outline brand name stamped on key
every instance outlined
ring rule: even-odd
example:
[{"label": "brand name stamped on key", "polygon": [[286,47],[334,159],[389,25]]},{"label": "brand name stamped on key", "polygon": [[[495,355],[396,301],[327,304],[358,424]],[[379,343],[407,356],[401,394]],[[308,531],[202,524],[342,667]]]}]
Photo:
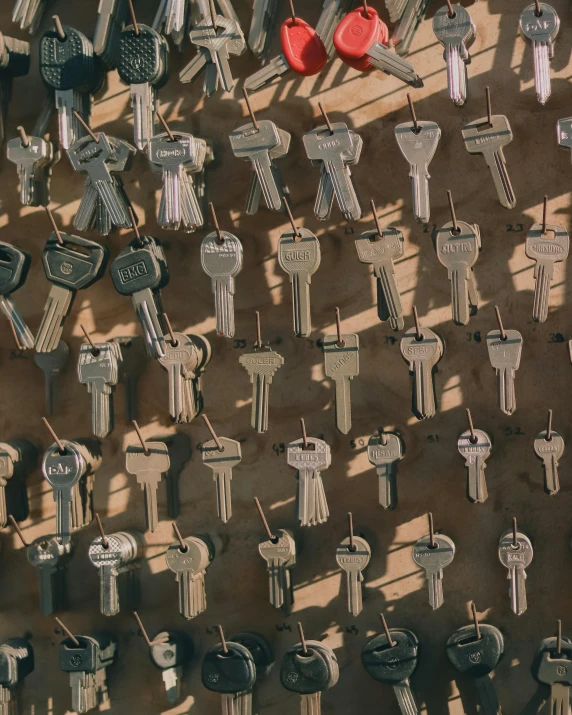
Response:
[{"label": "brand name stamped on key", "polygon": [[563,247],[557,244],[548,243],[544,243],[532,244],[530,247],[531,250],[537,253],[544,254],[560,254],[564,251]]},{"label": "brand name stamped on key", "polygon": [[143,260],[141,262],[120,270],[119,275],[122,283],[124,284],[136,279],[142,276],[147,275],[148,272],[146,264]]},{"label": "brand name stamped on key", "polygon": [[398,455],[397,451],[393,450],[372,450],[370,454],[372,459],[389,458],[396,458]]},{"label": "brand name stamped on key", "polygon": [[537,447],[538,452],[558,452],[559,450],[559,446],[555,445],[541,445]]},{"label": "brand name stamped on key", "polygon": [[460,243],[448,243],[444,244],[441,248],[441,253],[447,254],[450,253],[456,253],[465,252],[469,253],[473,251],[473,244],[469,242],[462,242]]},{"label": "brand name stamped on key", "polygon": [[284,259],[288,261],[307,261],[311,259],[311,252],[308,250],[298,250],[296,251],[286,251],[284,254]]},{"label": "brand name stamped on key", "polygon": [[333,148],[339,146],[341,144],[339,140],[336,139],[323,142],[319,144],[318,145],[318,150],[322,151]]},{"label": "brand name stamped on key", "polygon": [[409,355],[413,356],[416,355],[425,355],[430,354],[432,348],[429,346],[410,345],[405,348],[405,352]]},{"label": "brand name stamped on key", "polygon": [[329,368],[333,371],[335,371],[339,369],[353,357],[352,353],[348,352],[343,356],[335,363]]}]

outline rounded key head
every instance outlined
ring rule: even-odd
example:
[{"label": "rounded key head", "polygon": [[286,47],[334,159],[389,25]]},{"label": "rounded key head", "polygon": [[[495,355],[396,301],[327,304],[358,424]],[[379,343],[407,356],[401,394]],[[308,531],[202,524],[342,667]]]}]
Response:
[{"label": "rounded key head", "polygon": [[479,239],[472,226],[464,222],[457,221],[458,230],[455,234],[452,222],[447,224],[433,234],[435,242],[435,247],[438,259],[444,266],[448,268],[462,264],[468,268],[473,266],[476,262],[479,256]]},{"label": "rounded key head", "polygon": [[164,356],[159,358],[159,363],[167,370],[173,365],[181,365],[185,372],[190,372],[194,373],[200,362],[200,357],[193,341],[184,334],[176,332],[174,334],[175,344],[172,343],[170,339],[166,341],[165,352]]},{"label": "rounded key head", "polygon": [[384,633],[374,636],[364,645],[361,655],[362,665],[371,677],[380,682],[388,684],[396,684],[411,677],[418,664],[418,641],[416,637],[411,631],[403,629],[390,629],[390,634],[394,645],[390,646]]},{"label": "rounded key head", "polygon": [[130,532],[118,532],[106,536],[107,544],[107,549],[101,537],[100,536],[93,540],[88,551],[88,555],[93,565],[98,568],[105,566],[117,567],[128,563],[132,561],[137,557],[140,547],[140,537]]},{"label": "rounded key head", "polygon": [[291,559],[296,557],[296,546],[293,537],[285,530],[277,530],[275,534],[275,541],[264,537],[259,544],[259,552],[265,561],[277,560],[285,564],[290,563]]},{"label": "rounded key head", "polygon": [[19,637],[14,637],[6,640],[0,647],[0,685],[8,687],[15,686],[34,670],[34,652],[32,647],[27,639]]},{"label": "rounded key head", "polygon": [[169,548],[166,555],[166,562],[168,567],[176,574],[183,572],[191,571],[195,574],[205,570],[210,562],[210,558],[208,549],[205,543],[200,539],[196,537],[187,537],[184,541],[187,547],[186,551],[181,550],[179,542],[172,544]]},{"label": "rounded key head", "polygon": [[548,685],[555,683],[560,683],[572,685],[570,681],[572,677],[572,643],[569,638],[562,636],[560,650],[557,654],[557,638],[555,637],[544,639],[535,655],[531,667],[532,676],[539,682]]},{"label": "rounded key head", "polygon": [[550,440],[546,440],[546,431],[539,432],[534,441],[533,446],[536,455],[543,461],[552,457],[557,461],[562,457],[564,451],[565,445],[564,441],[561,435],[553,430],[551,430],[551,436]]},{"label": "rounded key head", "polygon": [[539,3],[541,14],[537,17],[536,10],[536,5],[533,3],[525,8],[520,15],[519,28],[522,35],[527,39],[533,42],[544,42],[555,39],[560,27],[560,20],[558,15],[553,7],[545,3]]},{"label": "rounded key head", "polygon": [[401,339],[400,348],[403,359],[410,365],[418,361],[422,361],[434,365],[439,361],[443,353],[443,344],[441,339],[438,335],[428,328],[420,327],[420,333],[421,339],[417,340],[417,335],[416,328],[414,327],[406,331]]},{"label": "rounded key head", "polygon": [[320,692],[330,687],[333,674],[333,664],[322,648],[318,648],[315,641],[306,641],[308,654],[304,655],[301,644],[297,644],[289,649],[283,657],[281,664],[280,675],[281,684],[286,690],[302,695]]},{"label": "rounded key head", "polygon": [[361,572],[365,570],[371,558],[371,548],[366,540],[358,536],[353,536],[354,550],[350,550],[350,541],[349,537],[343,540],[336,550],[336,563],[341,567],[344,572]]},{"label": "rounded key head", "polygon": [[450,564],[453,560],[455,555],[455,544],[448,536],[441,534],[434,534],[434,541],[435,546],[431,547],[429,535],[419,539],[413,548],[412,556],[414,561],[420,566],[426,570],[431,571],[444,568]]},{"label": "rounded key head", "polygon": [[473,678],[484,677],[493,671],[499,663],[504,651],[504,640],[502,634],[496,627],[486,624],[479,624],[481,638],[477,640],[474,625],[469,625],[459,629],[448,639],[446,646],[447,657],[456,670]]},{"label": "rounded key head", "polygon": [[570,241],[568,232],[562,227],[555,225],[546,224],[546,232],[543,233],[543,224],[535,224],[528,230],[525,246],[525,252],[528,258],[537,261],[542,261],[547,259],[551,261],[558,262],[565,260],[568,257]]},{"label": "rounded key head", "polygon": [[403,234],[397,229],[393,227],[388,227],[381,230],[383,234],[381,237],[376,230],[368,231],[361,234],[355,241],[355,245],[360,262],[367,264],[371,264],[401,257],[404,252],[404,243]]},{"label": "rounded key head", "polygon": [[459,453],[467,460],[467,463],[474,463],[477,457],[481,457],[481,459],[486,459],[490,454],[492,446],[490,438],[484,430],[474,429],[475,438],[474,442],[470,430],[465,431],[459,438],[457,444]]},{"label": "rounded key head", "polygon": [[500,330],[492,330],[487,334],[486,339],[489,357],[492,367],[496,369],[507,368],[511,368],[515,370],[519,368],[522,353],[523,341],[522,335],[519,331],[512,329],[505,329],[506,339],[502,340]]},{"label": "rounded key head", "polygon": [[441,7],[436,13],[433,18],[433,30],[438,39],[444,44],[454,44],[462,42],[468,47],[474,40],[474,26],[471,18],[467,10],[460,5],[453,4],[453,17],[450,16],[448,6]]},{"label": "rounded key head", "polygon": [[40,75],[45,85],[50,88],[60,90],[66,90],[77,89],[78,91],[87,90],[91,81],[94,67],[93,56],[86,56],[85,49],[92,44],[85,35],[74,28],[64,25],[65,40],[61,40],[54,28],[45,32],[40,41]]},{"label": "rounded key head", "polygon": [[120,33],[118,43],[118,58],[117,69],[121,80],[126,84],[154,83],[161,75],[168,73],[165,64],[166,55],[161,52],[161,43],[159,34],[149,26],[138,23],[138,34],[131,24]]},{"label": "rounded key head", "polygon": [[368,6],[367,12],[363,7],[359,7],[347,14],[338,25],[334,34],[333,41],[336,50],[341,59],[361,60],[373,44],[379,41],[381,28],[377,11]]},{"label": "rounded key head", "polygon": [[22,250],[4,242],[0,242],[0,296],[6,296],[19,288],[25,283],[31,263],[31,255]]},{"label": "rounded key head", "polygon": [[59,448],[55,443],[48,448],[45,453],[42,462],[42,471],[49,484],[53,487],[65,487],[72,484],[73,481],[79,481],[84,471],[85,465],[84,460],[82,456],[74,443],[66,440],[61,440],[65,450],[64,454],[60,454]]},{"label": "rounded key head", "polygon": [[516,536],[517,546],[514,546],[513,532],[511,528],[502,534],[499,541],[499,560],[506,568],[510,568],[514,566],[526,569],[531,564],[533,557],[533,549],[531,541],[526,535],[521,532],[517,532]]},{"label": "rounded key head", "polygon": [[277,255],[280,267],[289,275],[302,271],[311,276],[316,272],[320,264],[321,258],[320,244],[316,236],[310,230],[303,228],[298,228],[300,236],[296,236],[292,230],[281,235],[278,246]]},{"label": "rounded key head", "polygon": [[27,549],[27,557],[30,564],[35,567],[48,566],[57,566],[62,564],[72,552],[72,543],[63,545],[55,535],[48,537],[40,537],[33,542]]},{"label": "rounded key head", "polygon": [[404,443],[398,434],[389,432],[382,435],[376,434],[371,437],[368,442],[367,452],[370,463],[377,466],[400,460],[404,455]]},{"label": "rounded key head", "polygon": [[163,670],[180,666],[186,664],[191,660],[194,653],[194,645],[192,640],[188,634],[180,631],[164,631],[157,634],[152,640],[153,644],[150,648],[149,655],[152,663],[158,668]]},{"label": "rounded key head", "polygon": [[241,645],[249,651],[253,658],[256,670],[256,679],[258,680],[267,676],[272,670],[274,663],[274,655],[269,642],[263,635],[252,632],[241,632],[231,636],[230,641]]},{"label": "rounded key head", "polygon": [[243,263],[243,248],[239,239],[232,234],[225,231],[221,231],[221,242],[219,242],[217,233],[213,232],[207,235],[202,241],[200,254],[201,258],[201,265],[204,272],[212,278],[220,278],[226,276],[234,277],[239,274],[242,269]]},{"label": "rounded key head", "polygon": [[319,73],[326,65],[328,61],[328,54],[321,38],[311,26],[299,17],[295,19],[289,18],[282,24],[280,36],[282,52],[292,70],[302,76],[312,76]]},{"label": "rounded key head", "polygon": [[256,681],[256,672],[255,663],[252,655],[248,649],[238,643],[227,641],[228,653],[224,653],[222,645],[219,644],[208,650],[202,661],[201,678],[204,687],[214,692],[226,694],[237,693],[251,689]]}]

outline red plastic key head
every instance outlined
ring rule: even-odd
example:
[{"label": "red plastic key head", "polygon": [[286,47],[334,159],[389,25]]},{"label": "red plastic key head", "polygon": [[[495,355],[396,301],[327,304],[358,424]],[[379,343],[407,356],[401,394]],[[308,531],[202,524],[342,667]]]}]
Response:
[{"label": "red plastic key head", "polygon": [[[365,54],[375,42],[387,43],[388,37],[387,26],[380,19],[376,10],[370,7],[366,9],[362,6],[348,13],[342,20],[336,29],[333,40],[338,56],[347,64],[363,70],[369,69],[369,60]],[[352,63],[357,62],[361,63],[358,67]]]},{"label": "red plastic key head", "polygon": [[[345,64],[361,72],[370,72],[376,68],[370,63],[370,57],[366,54],[360,59],[355,59],[341,55],[339,52],[338,54]],[[379,35],[377,42],[387,45],[389,37],[389,31],[386,24],[378,17]]]},{"label": "red plastic key head", "polygon": [[290,18],[282,24],[281,33],[281,39],[282,51],[289,65],[293,71],[302,76],[311,76],[319,73],[326,65],[328,61],[328,55],[322,40],[313,28],[303,20],[299,18],[294,19]]}]

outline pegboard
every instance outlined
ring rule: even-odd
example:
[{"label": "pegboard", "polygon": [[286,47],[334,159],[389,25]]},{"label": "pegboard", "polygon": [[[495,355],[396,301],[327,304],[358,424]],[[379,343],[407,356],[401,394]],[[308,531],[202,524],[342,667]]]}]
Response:
[{"label": "pegboard", "polygon": [[[540,640],[554,633],[556,618],[564,618],[564,633],[570,635],[568,583],[570,488],[570,450],[561,460],[561,490],[554,498],[544,494],[542,466],[533,454],[533,439],[545,426],[547,408],[554,409],[554,429],[569,437],[569,291],[564,263],[556,265],[547,323],[532,323],[533,265],[523,253],[527,228],[541,217],[543,195],[548,194],[548,222],[569,227],[571,160],[555,141],[555,121],[571,114],[569,4],[555,0],[562,24],[552,64],[552,96],[544,108],[535,100],[532,49],[517,34],[521,3],[493,0],[467,5],[478,30],[469,71],[470,101],[460,110],[448,99],[442,49],[431,31],[431,17],[441,4],[433,2],[409,54],[426,86],[412,92],[418,119],[437,121],[443,134],[430,170],[431,222],[427,227],[413,222],[409,171],[392,134],[395,124],[409,120],[405,85],[378,72],[364,77],[335,60],[316,79],[288,76],[251,96],[255,111],[292,134],[291,152],[282,162],[297,222],[318,234],[323,259],[310,287],[314,331],[310,339],[297,339],[292,332],[291,287],[276,261],[276,241],[288,225],[284,216],[263,210],[251,217],[243,209],[251,170],[232,155],[227,134],[247,120],[240,89],[204,100],[200,84],[180,85],[177,75],[194,50],[173,51],[170,81],[160,92],[161,109],[173,130],[184,130],[214,141],[216,164],[209,172],[209,198],[215,203],[221,227],[241,237],[245,264],[236,282],[236,340],[216,338],[210,280],[200,271],[199,246],[204,233],[163,232],[156,225],[160,180],[141,153],[123,179],[144,231],[165,243],[171,277],[163,302],[175,330],[202,332],[212,341],[214,356],[204,378],[205,410],[218,433],[242,441],[243,460],[233,477],[233,517],[226,526],[217,519],[213,475],[202,464],[198,447],[209,436],[201,420],[175,428],[190,435],[194,452],[180,480],[182,511],[178,523],[183,535],[209,532],[221,547],[207,574],[207,612],[187,624],[178,614],[176,580],[165,564],[165,551],[173,539],[163,486],[159,492],[160,528],[146,537],[140,613],[151,635],[165,628],[181,628],[193,637],[197,654],[185,677],[185,698],[169,711],[158,672],[129,612],[107,619],[98,613],[98,574],[87,559],[88,545],[97,534],[95,523],[75,535],[75,555],[69,567],[69,608],[61,617],[76,634],[106,628],[118,634],[119,661],[109,674],[112,713],[218,713],[220,699],[200,685],[200,655],[217,640],[213,625],[221,622],[227,635],[250,628],[268,636],[279,659],[298,638],[295,623],[301,620],[308,638],[323,638],[335,651],[341,668],[339,684],[322,697],[323,713],[399,712],[392,690],[374,682],[361,667],[360,651],[368,635],[378,631],[380,610],[392,626],[412,629],[421,640],[421,658],[412,683],[423,713],[477,713],[474,685],[456,675],[445,656],[444,644],[454,629],[469,622],[469,603],[475,600],[481,619],[503,629],[506,653],[493,678],[505,712],[535,713],[543,700],[528,669]],[[423,324],[439,332],[447,345],[436,376],[438,414],[420,423],[411,414],[411,379],[399,351],[399,337],[377,319],[375,285],[367,267],[358,262],[353,237],[374,227],[366,204],[374,198],[383,225],[397,226],[405,235],[405,253],[395,270],[409,328],[415,304]],[[38,580],[17,537],[8,529],[2,533],[0,638],[31,633],[37,667],[24,683],[24,712],[40,715],[70,711],[69,677],[58,669],[58,628],[38,611]],[[60,381],[54,427],[63,439],[90,435],[89,397],[75,375],[82,323],[98,341],[139,332],[130,300],[115,293],[109,275],[78,296],[63,333],[73,357]],[[332,121],[345,121],[364,138],[364,152],[353,173],[365,208],[365,218],[350,226],[335,209],[329,222],[316,223],[312,209],[320,175],[307,161],[300,138],[320,121],[317,102],[322,101]],[[448,275],[435,256],[430,230],[449,221],[446,190],[452,189],[458,219],[481,226],[483,250],[474,270],[481,298],[478,314],[464,328],[452,324]],[[27,285],[16,294],[17,304],[33,331],[37,330],[49,289],[39,258],[50,228],[43,209],[21,208],[14,165],[1,162],[0,239],[24,247],[34,259]],[[126,421],[121,386],[116,395],[116,429],[103,443],[103,462],[95,480],[95,504],[107,531],[145,528],[143,492],[124,468],[124,451],[137,437]],[[24,435],[47,447],[50,441],[40,420],[44,410],[43,378],[30,353],[19,354],[6,321],[1,321],[2,440]],[[294,516],[295,476],[287,464],[283,445],[299,437],[299,417],[305,417],[309,435],[322,435],[332,449],[332,465],[323,477],[332,517],[324,525],[300,531]],[[515,140],[504,150],[518,203],[513,211],[500,207],[485,161],[464,151],[460,128],[485,113],[485,86],[491,87],[493,112],[508,114]],[[256,548],[263,532],[252,497],[260,498],[272,527],[292,528],[303,542],[294,573],[294,613],[286,619],[268,604],[266,570]],[[335,431],[332,382],[325,379],[319,339],[334,329],[334,307],[340,307],[343,330],[360,333],[360,375],[352,381],[353,428],[347,437]],[[250,427],[251,385],[237,358],[255,339],[254,311],[260,311],[263,337],[286,358],[271,387],[269,432],[259,436]],[[496,406],[496,377],[489,363],[484,337],[496,325],[493,305],[499,304],[505,326],[521,330],[525,342],[516,381],[517,412],[508,418]],[[445,605],[434,613],[428,606],[426,580],[411,558],[411,545],[427,531],[426,511],[433,511],[437,528],[454,539],[458,553],[444,575]],[[507,572],[498,561],[497,541],[514,516],[533,541],[536,555],[527,575],[528,611],[518,619],[509,609]],[[399,429],[407,447],[398,472],[399,506],[384,512],[377,502],[377,477],[366,456],[367,438],[380,426]],[[355,619],[347,613],[345,581],[335,563],[335,547],[347,535],[346,512],[352,510],[358,533],[368,534],[373,554],[365,577],[363,613]],[[475,424],[494,438],[487,469],[488,502],[475,506],[465,498],[466,472],[455,441],[466,428],[465,407],[471,408]],[[150,364],[140,384],[138,419],[146,439],[175,432],[168,416],[167,375],[158,364]],[[132,116],[128,90],[112,71],[107,91],[95,101],[91,126],[132,142]],[[31,130],[43,93],[38,71],[37,36],[33,38],[32,71],[16,81],[9,114],[8,137],[19,123]],[[69,231],[84,188],[64,157],[54,169],[51,206],[61,227]],[[29,479],[30,518],[21,525],[28,540],[55,530],[53,497],[38,469]],[[260,711],[269,715],[299,713],[299,698],[281,689],[277,669],[259,687]],[[51,6],[64,22],[92,34],[98,4],[55,1]],[[298,12],[315,25],[321,6],[319,0],[298,1]],[[254,58],[232,59],[233,73],[243,79],[258,68]],[[5,34],[25,38],[10,20],[12,2],[4,1],[0,16]],[[124,230],[104,240],[114,258],[132,235]],[[136,2],[138,21],[151,23],[157,2]],[[251,14],[246,2],[235,3],[245,29]]]}]

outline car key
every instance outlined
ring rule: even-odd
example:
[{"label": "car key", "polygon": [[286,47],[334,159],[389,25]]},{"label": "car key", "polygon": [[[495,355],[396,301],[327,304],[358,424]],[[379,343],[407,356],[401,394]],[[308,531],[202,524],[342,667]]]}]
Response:
[{"label": "car key", "polygon": [[166,562],[169,569],[175,573],[178,585],[178,597],[180,614],[186,619],[190,620],[206,610],[207,605],[206,598],[205,575],[208,568],[214,557],[214,547],[205,539],[209,537],[192,536],[181,540],[185,547],[184,551],[180,542],[176,542],[170,546],[166,554]]},{"label": "car key", "polygon": [[[256,674],[256,683],[268,676],[272,670],[275,662],[273,651],[267,639],[263,636],[257,633],[247,631],[234,634],[230,637],[230,642],[245,647],[250,653],[254,661]],[[238,712],[247,715],[253,715],[256,711],[253,704],[255,695],[254,687],[238,694],[236,701]]]},{"label": "car key", "polygon": [[541,683],[550,686],[550,712],[556,714],[562,713],[564,715],[570,711],[570,695],[572,684],[572,643],[564,636],[560,639],[554,637],[543,640],[539,649],[536,654],[532,669],[533,676]]},{"label": "car key", "polygon": [[532,43],[534,60],[535,85],[538,101],[544,106],[551,94],[550,71],[550,61],[554,55],[554,44],[560,28],[560,20],[554,8],[546,3],[539,3],[540,10],[538,14],[536,3],[532,3],[522,11],[519,22],[519,28],[521,36]]},{"label": "car key", "polygon": [[121,606],[133,609],[138,607],[139,597],[139,584],[138,580],[139,564],[138,560],[143,552],[143,540],[140,534],[132,531],[122,531],[107,535],[96,537],[89,546],[88,555],[91,562],[99,570],[100,588],[100,612],[106,616],[113,616],[119,614]]},{"label": "car key", "polygon": [[508,569],[508,578],[510,582],[510,590],[509,590],[511,609],[517,616],[522,615],[527,610],[526,585],[526,570],[532,561],[533,557],[533,548],[530,539],[522,532],[517,530],[515,518],[513,528],[505,531],[500,537],[498,549],[499,559],[502,565]]},{"label": "car key", "polygon": [[291,532],[283,529],[277,529],[271,538],[265,536],[261,539],[258,549],[260,554],[267,564],[269,584],[269,601],[274,608],[280,609],[288,616],[291,612],[293,601],[293,593],[291,575],[291,570],[296,563],[296,543]]},{"label": "car key", "polygon": [[158,512],[157,494],[158,486],[162,479],[162,475],[168,471],[170,464],[169,453],[166,444],[162,442],[145,442],[145,449],[140,445],[128,445],[126,453],[126,469],[127,473],[136,475],[137,480],[145,494],[145,512],[147,529],[153,533],[156,529],[159,521]]},{"label": "car key", "polygon": [[323,341],[324,363],[324,371],[326,376],[334,381],[335,387],[335,419],[337,429],[343,434],[347,434],[351,428],[351,407],[350,388],[351,380],[359,374],[359,336],[355,333],[340,333],[339,309],[336,309],[337,335],[325,335]]},{"label": "car key", "polygon": [[0,308],[12,325],[19,344],[24,348],[30,349],[34,348],[34,337],[12,300],[11,295],[25,284],[31,263],[31,255],[21,249],[0,241]]},{"label": "car key", "polygon": [[[412,552],[412,557],[416,564],[425,570],[429,591],[429,603],[434,610],[442,606],[444,601],[443,592],[443,569],[453,561],[455,554],[455,545],[451,538],[443,534],[433,534],[431,528],[431,533],[419,539],[414,546]],[[429,523],[432,525],[432,516]]]},{"label": "car key", "polygon": [[394,509],[398,504],[397,485],[397,464],[403,458],[405,451],[403,441],[397,433],[389,432],[379,432],[371,437],[368,442],[367,452],[370,463],[375,466],[378,479],[379,503],[385,509]]},{"label": "car key", "polygon": [[0,702],[6,715],[21,712],[22,688],[24,679],[33,672],[35,663],[33,647],[27,638],[14,637],[6,640],[0,646]]},{"label": "car key", "polygon": [[287,448],[287,462],[289,466],[297,471],[296,513],[300,526],[312,526],[327,521],[329,514],[321,473],[331,465],[331,453],[329,445],[323,440],[303,437],[303,438],[290,443]]},{"label": "car key", "polygon": [[569,235],[565,228],[556,225],[534,224],[529,230],[526,238],[525,251],[527,257],[535,261],[534,274],[535,286],[532,317],[535,322],[545,322],[548,316],[550,286],[553,278],[555,263],[567,260],[569,250]]},{"label": "car key", "polygon": [[184,668],[191,660],[194,654],[194,645],[190,636],[182,631],[162,631],[152,639],[149,654],[151,662],[161,671],[168,702],[172,705],[176,704],[181,697]]},{"label": "car key", "polygon": [[56,397],[57,385],[59,376],[65,369],[69,360],[69,347],[65,341],[60,340],[56,348],[50,352],[45,353],[41,352],[34,352],[34,358],[35,364],[44,372],[45,392],[45,411],[47,416],[53,415],[56,405]]},{"label": "car key", "polygon": [[552,429],[552,409],[549,413],[547,430],[541,432],[536,436],[533,446],[536,456],[543,462],[544,472],[544,489],[547,494],[554,495],[560,490],[560,485],[558,472],[559,460],[563,455],[565,446],[563,437],[558,433]]},{"label": "car key", "polygon": [[366,568],[371,558],[371,548],[364,538],[353,535],[344,539],[336,549],[336,561],[346,575],[346,580],[348,611],[352,616],[357,617],[363,609],[362,592],[362,586],[364,579],[363,572]]},{"label": "car key", "polygon": [[301,711],[302,715],[309,713],[320,715],[321,711],[321,697],[323,692],[337,684],[339,677],[339,666],[334,652],[322,643],[314,640],[304,640],[304,642],[292,646],[283,656],[280,669],[280,678],[282,686],[289,691],[301,695]]},{"label": "car key", "polygon": [[222,705],[222,712],[231,714],[244,711],[240,708],[241,694],[253,689],[256,679],[256,668],[254,659],[250,651],[244,645],[226,640],[224,644],[218,644],[208,650],[203,658],[201,669],[201,680],[204,687],[211,691],[221,695]]},{"label": "car key", "polygon": [[232,517],[231,484],[234,467],[241,463],[242,458],[240,442],[224,437],[217,437],[217,441],[211,440],[202,445],[202,455],[203,463],[213,471],[213,477],[216,484],[217,502],[217,514],[224,524]]},{"label": "car key", "polygon": [[[497,375],[498,404],[501,410],[508,415],[512,415],[516,411],[515,381],[515,372],[519,369],[522,352],[523,340],[521,333],[514,329],[504,330],[501,325],[501,330],[493,330],[488,333],[486,339],[490,363]],[[495,308],[499,317],[498,308]]]},{"label": "car key", "polygon": [[447,79],[449,95],[455,105],[461,107],[465,105],[468,95],[468,89],[467,66],[471,60],[468,50],[476,38],[476,27],[467,9],[458,4],[450,6],[446,5],[440,8],[433,17],[433,32],[444,48],[444,59],[447,65]]},{"label": "car key", "polygon": [[66,580],[67,566],[73,554],[73,546],[71,542],[65,545],[55,536],[46,536],[38,538],[27,547],[27,557],[30,564],[35,567],[39,581],[40,611],[43,616],[48,616],[56,612],[65,610],[67,602],[66,595]]},{"label": "car key", "polygon": [[413,378],[412,412],[419,420],[433,417],[436,411],[435,388],[433,378],[434,371],[443,354],[443,343],[440,337],[430,329],[415,326],[406,331],[401,340],[400,347],[403,359],[409,364],[409,368]]},{"label": "car key", "polygon": [[471,429],[464,432],[459,438],[457,444],[459,453],[465,460],[467,471],[467,484],[466,493],[469,500],[474,503],[484,503],[488,497],[488,493],[485,476],[486,461],[490,455],[492,447],[491,440],[487,433],[482,430],[476,429]]}]

